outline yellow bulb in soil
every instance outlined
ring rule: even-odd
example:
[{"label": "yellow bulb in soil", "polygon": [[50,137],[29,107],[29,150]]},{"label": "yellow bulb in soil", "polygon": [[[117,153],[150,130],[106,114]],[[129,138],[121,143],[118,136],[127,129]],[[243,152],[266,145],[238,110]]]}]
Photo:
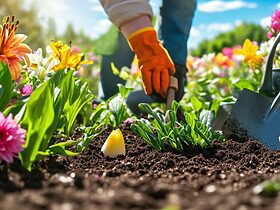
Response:
[{"label": "yellow bulb in soil", "polygon": [[120,129],[116,129],[118,130],[113,130],[109,136],[106,140],[101,149],[101,150],[105,156],[113,157],[117,157],[119,155],[125,155],[126,153],[125,147],[124,138]]}]

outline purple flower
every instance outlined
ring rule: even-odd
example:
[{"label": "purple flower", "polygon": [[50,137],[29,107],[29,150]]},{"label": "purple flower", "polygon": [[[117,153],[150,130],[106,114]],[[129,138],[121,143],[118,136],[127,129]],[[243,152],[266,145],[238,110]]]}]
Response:
[{"label": "purple flower", "polygon": [[28,96],[32,93],[33,89],[32,86],[28,85],[24,85],[20,90],[20,92],[22,96]]},{"label": "purple flower", "polygon": [[14,157],[17,157],[18,153],[22,151],[23,149],[23,145],[25,142],[25,137],[26,131],[19,126],[16,121],[12,119],[12,114],[10,114],[6,119],[2,112],[0,112],[0,160],[2,160],[8,163],[12,163]]}]

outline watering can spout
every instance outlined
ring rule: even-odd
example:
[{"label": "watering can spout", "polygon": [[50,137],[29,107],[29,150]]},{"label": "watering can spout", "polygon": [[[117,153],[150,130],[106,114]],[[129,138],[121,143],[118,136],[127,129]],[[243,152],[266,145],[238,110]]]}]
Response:
[{"label": "watering can spout", "polygon": [[276,37],[274,43],[271,48],[266,62],[264,74],[262,79],[262,83],[260,87],[259,92],[260,93],[263,95],[270,97],[275,97],[276,95],[280,90],[276,90],[272,87],[279,87],[280,85],[280,84],[273,84],[276,83],[274,82],[279,83],[279,81],[274,80],[273,76],[273,61],[274,56],[277,46],[280,41],[280,32]]}]

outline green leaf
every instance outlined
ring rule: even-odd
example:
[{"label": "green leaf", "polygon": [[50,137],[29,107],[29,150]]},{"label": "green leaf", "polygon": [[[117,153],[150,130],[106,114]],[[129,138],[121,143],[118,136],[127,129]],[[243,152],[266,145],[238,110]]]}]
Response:
[{"label": "green leaf", "polygon": [[118,75],[119,75],[120,71],[118,70],[114,64],[114,63],[111,62],[111,67],[113,74]]},{"label": "green leaf", "polygon": [[69,102],[70,98],[65,104],[64,109],[65,116],[67,120],[66,119],[65,126],[65,132],[68,137],[71,133],[72,127],[75,120],[78,114],[85,104],[87,104],[92,98],[92,96],[88,96],[88,87],[87,83],[85,83],[80,86],[75,87],[79,89],[79,95],[77,99],[71,104]]},{"label": "green leaf", "polygon": [[208,110],[202,110],[200,114],[199,119],[203,124],[207,126],[208,130],[209,129],[212,127],[214,120],[214,113],[212,111]]},{"label": "green leaf", "polygon": [[147,132],[144,130],[145,128],[141,122],[138,122],[138,126],[137,124],[132,124],[130,127],[133,131],[143,138],[146,142],[147,143],[153,147],[154,148],[158,150],[162,150],[163,148],[161,144],[160,146],[160,142],[157,141],[157,138],[155,134],[148,132]]},{"label": "green leaf", "polygon": [[52,77],[51,82],[55,85],[54,92],[54,102],[53,106],[54,112],[54,119],[51,125],[47,130],[44,136],[44,140],[42,142],[40,147],[40,151],[46,151],[49,145],[50,140],[55,129],[60,128],[61,124],[65,125],[65,120],[61,118],[62,112],[64,107],[67,100],[73,96],[74,81],[73,74],[73,70],[71,70],[67,72],[61,71],[58,72]]},{"label": "green leaf", "polygon": [[69,150],[65,149],[65,148],[58,145],[48,149],[49,154],[53,154],[52,155],[58,154],[64,156],[74,156],[80,153],[73,152]]},{"label": "green leaf", "polygon": [[233,85],[239,89],[242,90],[245,88],[253,91],[255,90],[255,86],[253,85],[252,81],[247,79],[241,78],[239,78]]},{"label": "green leaf", "polygon": [[54,86],[50,79],[49,81],[43,84],[34,91],[30,96],[29,100],[26,105],[24,116],[21,122],[20,121],[21,126],[27,130],[26,138],[26,142],[24,146],[24,150],[20,154],[20,159],[23,166],[30,170],[33,163],[36,159],[37,154],[44,138],[45,133],[51,125],[54,119],[54,111],[53,106],[54,96],[53,92],[54,90]]},{"label": "green leaf", "polygon": [[21,118],[15,117],[19,114],[26,103],[23,101],[17,101],[10,106],[5,109],[3,113],[4,113],[5,117],[6,116],[10,113],[14,114],[12,115],[15,116],[14,118],[18,123]]},{"label": "green leaf", "polygon": [[51,145],[47,151],[48,151],[48,153],[53,155],[58,154],[64,156],[74,156],[80,153],[78,152],[73,152],[65,148],[68,147],[72,147],[80,143],[81,140],[78,141],[71,141],[61,142]]},{"label": "green leaf", "polygon": [[0,63],[0,111],[3,111],[7,106],[10,103],[12,95],[12,80],[11,75],[9,70],[8,65],[4,65],[1,61]]},{"label": "green leaf", "polygon": [[119,93],[120,93],[123,99],[125,99],[127,97],[131,90],[133,90],[133,88],[125,87],[124,85],[120,84],[118,84]]},{"label": "green leaf", "polygon": [[123,121],[129,117],[128,108],[125,102],[125,99],[131,90],[131,88],[127,88],[124,86],[120,84],[118,85],[119,89],[119,93],[115,95],[108,99],[106,103],[107,107],[107,109],[109,109],[110,114],[109,118],[110,120],[111,126],[116,127],[120,125]]},{"label": "green leaf", "polygon": [[[204,124],[199,121],[196,121],[195,130],[197,134],[202,138],[200,139],[203,139],[207,145],[210,144],[210,141],[212,137],[212,134]],[[200,146],[204,146],[204,142],[199,141],[200,145]]]},{"label": "green leaf", "polygon": [[214,112],[215,114],[219,108],[220,104],[220,100],[213,100],[212,104],[211,102],[210,110]]},{"label": "green leaf", "polygon": [[157,113],[158,112],[153,111],[151,107],[149,107],[151,106],[145,103],[141,103],[137,106],[144,112],[145,112],[155,118],[156,121],[155,124],[158,125],[158,129],[165,133],[166,133],[166,131],[164,121],[164,115],[162,116]]},{"label": "green leaf", "polygon": [[202,104],[197,98],[193,96],[192,98],[191,96],[191,101],[193,108],[195,111],[199,111],[201,109],[202,105]]},{"label": "green leaf", "polygon": [[103,130],[100,130],[99,132],[92,135],[88,135],[87,133],[84,133],[84,135],[82,139],[80,141],[77,146],[77,152],[79,153],[83,151],[90,143],[94,138],[103,132]]}]

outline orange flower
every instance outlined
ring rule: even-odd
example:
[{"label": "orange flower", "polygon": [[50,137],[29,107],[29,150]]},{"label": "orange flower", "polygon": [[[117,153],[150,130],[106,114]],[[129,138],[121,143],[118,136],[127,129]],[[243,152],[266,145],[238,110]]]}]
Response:
[{"label": "orange flower", "polygon": [[23,57],[27,55],[26,54],[31,52],[31,49],[26,44],[22,43],[27,37],[26,35],[22,34],[15,34],[19,24],[19,20],[15,20],[13,15],[12,18],[11,23],[9,23],[9,17],[5,17],[3,20],[3,25],[0,25],[0,61],[6,64],[8,64],[11,74],[12,79],[14,80],[18,78],[20,74],[21,67],[20,62],[23,62]]},{"label": "orange flower", "polygon": [[226,56],[225,57],[222,53],[218,53],[214,58],[213,61],[218,67],[227,68],[229,68],[233,66],[234,64],[234,62]]}]

